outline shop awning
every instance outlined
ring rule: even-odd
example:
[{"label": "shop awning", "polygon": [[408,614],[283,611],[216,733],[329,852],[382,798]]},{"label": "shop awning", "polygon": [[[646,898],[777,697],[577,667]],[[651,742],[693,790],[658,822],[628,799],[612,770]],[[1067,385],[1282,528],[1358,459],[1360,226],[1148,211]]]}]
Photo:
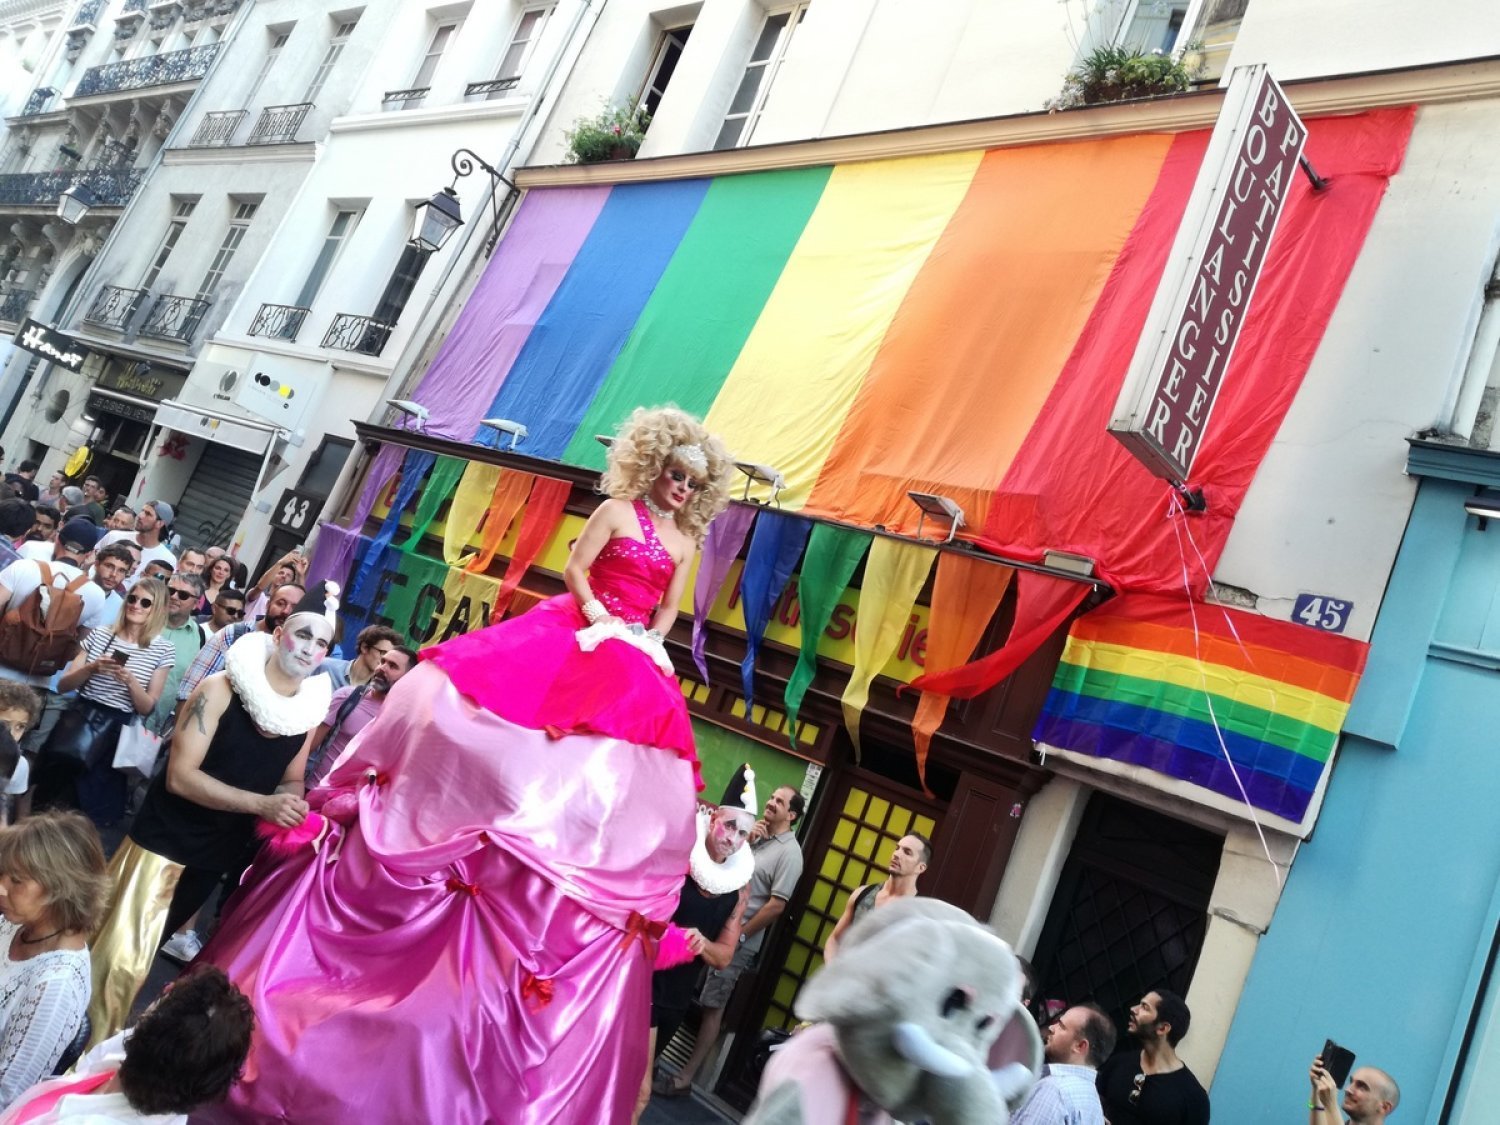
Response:
[{"label": "shop awning", "polygon": [[273,435],[283,432],[280,428],[269,423],[256,420],[232,417],[221,412],[173,400],[167,400],[158,405],[155,421],[159,425],[188,435],[202,438],[258,455],[265,453]]}]

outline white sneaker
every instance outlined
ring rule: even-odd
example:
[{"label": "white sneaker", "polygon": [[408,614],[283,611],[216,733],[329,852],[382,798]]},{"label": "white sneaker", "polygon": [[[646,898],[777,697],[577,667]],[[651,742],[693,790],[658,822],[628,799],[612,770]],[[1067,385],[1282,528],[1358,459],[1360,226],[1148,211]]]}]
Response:
[{"label": "white sneaker", "polygon": [[173,936],[160,950],[163,955],[175,961],[185,964],[194,960],[203,947],[203,942],[195,931],[190,930]]}]

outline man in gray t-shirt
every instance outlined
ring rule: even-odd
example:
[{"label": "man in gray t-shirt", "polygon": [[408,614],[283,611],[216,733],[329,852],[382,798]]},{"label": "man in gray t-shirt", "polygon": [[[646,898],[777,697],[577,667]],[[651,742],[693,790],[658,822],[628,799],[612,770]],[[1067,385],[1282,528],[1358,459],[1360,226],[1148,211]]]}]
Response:
[{"label": "man in gray t-shirt", "polygon": [[740,935],[740,946],[728,967],[708,970],[698,998],[702,1016],[692,1054],[675,1078],[662,1077],[654,1088],[672,1097],[687,1093],[696,1073],[714,1045],[720,1031],[724,1009],[741,974],[753,963],[763,942],[765,931],[784,911],[802,873],[803,855],[792,828],[800,820],[805,807],[801,794],[787,785],[774,791],[750,837],[755,863]]}]

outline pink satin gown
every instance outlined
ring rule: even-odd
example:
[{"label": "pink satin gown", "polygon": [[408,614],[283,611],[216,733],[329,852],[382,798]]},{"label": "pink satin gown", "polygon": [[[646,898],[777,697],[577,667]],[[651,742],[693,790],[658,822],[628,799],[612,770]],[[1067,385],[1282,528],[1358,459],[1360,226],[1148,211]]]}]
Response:
[{"label": "pink satin gown", "polygon": [[[586,654],[574,635],[585,623],[573,597],[562,595],[523,615],[425,651],[311,800],[333,823],[321,843],[281,862],[259,859],[202,958],[223,967],[253,1001],[258,1027],[248,1066],[229,1103],[194,1117],[197,1121],[540,1125],[628,1122],[646,1063],[653,924],[671,919],[692,844],[698,766],[679,684],[628,643],[608,641]],[[626,621],[647,622],[670,582],[674,564],[637,503],[644,541],[616,537],[602,550],[589,574],[596,596]]]}]

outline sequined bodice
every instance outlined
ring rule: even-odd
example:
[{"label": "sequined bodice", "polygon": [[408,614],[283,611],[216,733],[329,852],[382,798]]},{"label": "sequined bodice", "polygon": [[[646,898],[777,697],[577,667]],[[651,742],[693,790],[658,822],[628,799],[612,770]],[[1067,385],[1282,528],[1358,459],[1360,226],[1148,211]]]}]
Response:
[{"label": "sequined bodice", "polygon": [[628,622],[646,624],[662,600],[676,569],[672,556],[662,543],[643,503],[637,499],[634,507],[645,541],[624,536],[612,538],[599,553],[589,570],[590,585],[594,595],[610,613]]}]

